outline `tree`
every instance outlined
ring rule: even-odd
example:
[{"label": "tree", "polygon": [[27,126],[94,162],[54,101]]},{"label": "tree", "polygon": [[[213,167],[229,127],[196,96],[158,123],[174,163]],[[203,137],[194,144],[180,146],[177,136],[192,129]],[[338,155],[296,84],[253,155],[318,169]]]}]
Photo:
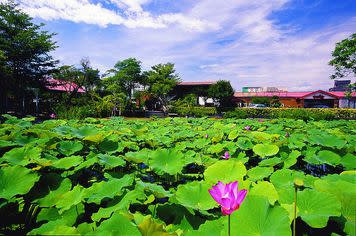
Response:
[{"label": "tree", "polygon": [[208,91],[208,95],[213,98],[218,102],[220,107],[226,107],[231,105],[231,97],[233,96],[234,92],[234,90],[231,85],[229,81],[224,80],[220,80],[216,83],[212,85],[211,85]]},{"label": "tree", "polygon": [[122,61],[117,62],[114,67],[113,69],[112,69],[107,72],[108,75],[112,75],[114,81],[115,80],[116,81],[127,95],[130,101],[131,101],[133,91],[142,81],[143,80],[143,76],[141,72],[141,62],[134,58],[129,58]]},{"label": "tree", "polygon": [[0,112],[6,112],[6,105],[7,93],[12,93],[18,99],[22,99],[24,105],[25,96],[30,93],[28,88],[44,88],[45,81],[44,78],[53,71],[58,61],[54,60],[50,53],[57,47],[53,39],[54,34],[41,29],[45,24],[34,24],[31,17],[17,8],[17,5],[12,2],[7,3],[0,3],[0,50],[2,55],[0,61],[0,73],[1,77],[0,82]]},{"label": "tree", "polygon": [[180,77],[175,73],[174,64],[171,63],[159,64],[151,67],[151,70],[147,72],[147,84],[148,88],[147,91],[151,94],[152,98],[156,98],[160,104],[164,112],[168,111],[167,110],[168,99],[167,94],[176,86],[179,81],[180,83]]},{"label": "tree", "polygon": [[96,88],[101,84],[101,81],[99,73],[100,73],[98,69],[96,69],[92,68],[90,61],[88,58],[84,58],[80,60],[81,68],[79,69],[82,74],[83,80],[82,86],[85,87],[86,91],[92,91]]},{"label": "tree", "polygon": [[277,108],[281,107],[282,103],[281,105],[280,99],[279,97],[275,95],[274,97],[273,95],[270,101],[271,108],[272,107]]},{"label": "tree", "polygon": [[271,100],[269,97],[253,97],[251,101],[254,104],[263,104],[268,106],[270,104]]},{"label": "tree", "polygon": [[341,78],[347,76],[351,74],[353,74],[353,76],[356,76],[356,33],[355,33],[350,36],[350,37],[345,39],[340,42],[337,43],[335,48],[332,54],[333,59],[329,62],[329,65],[333,66],[335,70],[335,74],[331,75],[331,79]]},{"label": "tree", "polygon": [[65,84],[68,89],[67,94],[69,94],[66,99],[66,103],[70,105],[73,97],[76,97],[80,88],[84,88],[87,93],[94,92],[94,88],[98,87],[101,83],[101,81],[98,69],[94,69],[91,67],[89,59],[84,58],[86,59],[82,59],[80,63],[81,67],[78,68],[73,65],[65,65],[58,68],[56,72],[51,75],[58,80],[63,82],[63,86]]}]

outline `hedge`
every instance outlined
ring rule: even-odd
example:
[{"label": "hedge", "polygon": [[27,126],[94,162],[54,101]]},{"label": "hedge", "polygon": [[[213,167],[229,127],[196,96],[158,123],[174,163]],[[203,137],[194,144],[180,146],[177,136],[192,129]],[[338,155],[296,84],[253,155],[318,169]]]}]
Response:
[{"label": "hedge", "polygon": [[218,114],[217,109],[214,107],[185,107],[181,106],[179,107],[175,107],[171,108],[169,112],[172,113],[177,113],[178,115],[185,116],[187,115],[192,116],[198,117],[211,116]]},{"label": "hedge", "polygon": [[277,118],[288,118],[292,119],[313,120],[324,120],[347,119],[356,119],[356,109],[327,108],[237,108],[233,111],[227,112],[224,114],[224,118],[266,118],[270,119]]}]

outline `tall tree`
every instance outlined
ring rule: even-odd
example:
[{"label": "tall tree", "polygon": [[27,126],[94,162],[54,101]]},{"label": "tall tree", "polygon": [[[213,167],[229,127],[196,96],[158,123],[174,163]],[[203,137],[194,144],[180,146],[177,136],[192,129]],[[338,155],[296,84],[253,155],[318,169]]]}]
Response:
[{"label": "tall tree", "polygon": [[174,64],[170,63],[160,64],[151,67],[151,70],[147,72],[147,77],[148,91],[152,97],[156,98],[161,104],[163,111],[167,110],[168,97],[167,96],[170,91],[176,86],[179,81],[180,83],[180,77],[175,73]]},{"label": "tall tree", "polygon": [[0,50],[2,53],[0,72],[1,77],[0,80],[0,112],[5,112],[6,108],[6,101],[7,93],[11,93],[18,99],[23,99],[30,88],[42,88],[45,82],[44,77],[53,71],[58,62],[49,54],[57,47],[53,39],[54,34],[41,29],[45,24],[34,24],[31,17],[17,8],[17,5],[12,2],[6,3],[0,3]]},{"label": "tall tree", "polygon": [[218,101],[220,107],[225,107],[230,106],[231,97],[233,96],[234,92],[234,90],[231,85],[229,81],[224,80],[220,80],[215,84],[211,85],[208,91],[208,95]]},{"label": "tall tree", "polygon": [[340,42],[337,43],[335,48],[332,54],[333,59],[329,62],[329,65],[333,66],[335,70],[335,74],[331,75],[331,79],[341,78],[347,76],[351,74],[355,77],[356,77],[356,33],[355,33],[350,36],[350,37],[345,39]]},{"label": "tall tree", "polygon": [[108,71],[107,74],[112,77],[112,80],[115,80],[120,86],[127,95],[129,100],[131,101],[134,89],[140,84],[143,78],[143,76],[141,72],[141,62],[138,60],[134,58],[129,58],[122,61],[117,62],[114,67],[114,68]]}]

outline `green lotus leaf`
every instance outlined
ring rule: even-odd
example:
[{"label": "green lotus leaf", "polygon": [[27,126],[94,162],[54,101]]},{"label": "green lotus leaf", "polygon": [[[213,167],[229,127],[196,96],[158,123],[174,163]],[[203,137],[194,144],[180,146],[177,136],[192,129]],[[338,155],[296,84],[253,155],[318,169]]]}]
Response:
[{"label": "green lotus leaf", "polygon": [[105,208],[100,208],[97,213],[93,213],[91,217],[93,221],[99,221],[103,218],[109,218],[112,213],[119,210],[128,210],[130,204],[141,202],[139,201],[142,200],[146,199],[146,196],[142,188],[137,186],[134,190],[127,192],[124,196],[119,202],[115,204]]},{"label": "green lotus leaf", "polygon": [[217,205],[211,196],[208,191],[208,190],[213,186],[205,182],[198,182],[194,181],[187,184],[181,185],[179,185],[176,194],[176,198],[179,203],[186,207],[202,211],[207,210],[214,208]]},{"label": "green lotus leaf", "polygon": [[259,163],[258,165],[262,167],[273,167],[283,162],[283,159],[278,157],[275,157],[271,158],[265,159],[260,162]]},{"label": "green lotus leaf", "polygon": [[176,235],[175,233],[173,234],[169,233],[164,229],[164,225],[156,222],[152,217],[151,215],[147,215],[149,216],[145,216],[142,221],[138,224],[138,227],[142,235],[143,236],[163,236]]},{"label": "green lotus leaf", "polygon": [[149,155],[151,152],[151,151],[147,149],[143,149],[137,152],[127,152],[123,158],[129,162],[139,163],[143,163],[148,164],[149,162]]},{"label": "green lotus leaf", "polygon": [[37,222],[46,221],[53,221],[61,219],[64,221],[67,226],[73,226],[75,223],[79,215],[84,213],[84,206],[81,202],[79,204],[72,206],[69,210],[65,211],[61,214],[59,213],[58,209],[54,208],[42,208],[36,219]]},{"label": "green lotus leaf", "polygon": [[86,222],[79,224],[77,227],[77,231],[78,231],[80,235],[93,235],[93,232],[97,227],[95,223],[96,222],[91,223],[87,223]]},{"label": "green lotus leaf", "polygon": [[61,141],[60,143],[59,141],[59,146],[58,148],[59,152],[67,156],[73,155],[75,153],[81,150],[82,150],[83,146],[79,141]]},{"label": "green lotus leaf", "polygon": [[227,235],[226,229],[227,221],[226,222],[227,218],[225,217],[221,217],[220,219],[216,220],[208,220],[203,224],[200,225],[198,230],[191,230],[187,231],[184,235],[189,236],[201,235],[208,236],[220,236]]},{"label": "green lotus leaf", "polygon": [[334,166],[339,164],[341,159],[341,157],[337,154],[331,151],[327,150],[322,150],[317,153],[317,155],[309,155],[304,158],[305,161],[311,164],[328,164]]},{"label": "green lotus leaf", "polygon": [[166,173],[170,175],[174,175],[178,173],[181,173],[182,170],[185,165],[184,156],[181,152],[177,152],[173,149],[159,149],[152,153],[150,157],[149,164],[149,165],[156,173],[160,174],[164,174]]},{"label": "green lotus leaf", "polygon": [[14,148],[9,151],[5,153],[1,159],[3,161],[5,161],[13,165],[18,165],[25,166],[30,163],[34,160],[39,159],[41,156],[41,149],[37,147],[26,146],[24,147],[18,148]]},{"label": "green lotus leaf", "polygon": [[99,147],[100,151],[105,152],[115,152],[118,148],[118,142],[116,141],[108,140],[106,139],[102,141],[99,145]]},{"label": "green lotus leaf", "polygon": [[297,193],[297,206],[299,210],[299,216],[309,225],[314,228],[322,228],[326,226],[328,221],[329,217],[334,216],[340,216],[341,212],[341,205],[338,199],[334,196],[328,193],[312,190],[306,189]]},{"label": "green lotus leaf", "polygon": [[51,188],[48,194],[42,198],[38,199],[37,199],[33,202],[37,202],[41,207],[51,207],[55,206],[58,201],[62,198],[65,193],[69,192],[72,186],[70,179],[66,178],[65,178],[56,189],[52,190]]},{"label": "green lotus leaf", "polygon": [[304,180],[304,174],[300,172],[293,171],[288,169],[281,169],[283,170],[278,170],[273,173],[270,178],[271,183],[274,185],[278,193],[279,197],[279,203],[284,204],[290,204],[294,202],[294,180],[296,179],[300,179]]},{"label": "green lotus leaf", "polygon": [[258,184],[253,184],[253,186],[251,190],[250,190],[248,194],[252,196],[252,195],[261,196],[267,197],[271,205],[275,205],[274,204],[278,199],[279,197],[274,185],[269,182],[265,181],[260,181],[256,183]]},{"label": "green lotus leaf", "polygon": [[83,194],[83,198],[89,203],[93,202],[97,204],[100,204],[101,200],[107,198],[114,198],[115,196],[119,196],[123,194],[124,188],[128,186],[131,186],[133,182],[133,177],[130,175],[125,175],[125,176],[119,179],[113,178],[109,178],[108,182],[102,181],[98,183],[95,183],[90,187],[84,190]]},{"label": "green lotus leaf", "polygon": [[105,168],[110,169],[120,166],[125,166],[126,164],[125,159],[124,161],[121,157],[108,155],[106,154],[98,154],[97,157],[99,161],[100,164],[105,166]]},{"label": "green lotus leaf", "polygon": [[253,145],[250,139],[245,137],[240,137],[239,139],[238,137],[237,143],[236,143],[239,148],[243,150],[248,150],[253,148]]},{"label": "green lotus leaf", "polygon": [[237,138],[239,134],[239,131],[235,129],[236,130],[233,130],[229,133],[228,138],[229,140],[233,140]]},{"label": "green lotus leaf", "polygon": [[321,133],[313,135],[305,138],[305,140],[311,143],[315,143],[314,144],[332,148],[335,147],[339,149],[343,148],[345,146],[346,142],[346,141],[339,137],[334,135],[326,134],[319,134]]},{"label": "green lotus leaf", "polygon": [[345,222],[344,231],[347,235],[354,236],[356,235],[356,222],[354,221],[350,221],[348,220]]},{"label": "green lotus leaf", "polygon": [[272,207],[266,197],[254,196],[247,194],[245,201],[241,205],[240,209],[234,212],[231,217],[231,234],[234,235],[253,236],[257,235],[264,236],[268,236],[277,235],[281,236],[286,235],[291,235],[291,230],[289,218],[288,213],[283,207],[277,206]]},{"label": "green lotus leaf", "polygon": [[8,147],[17,146],[17,144],[11,141],[0,139],[0,148]]},{"label": "green lotus leaf", "polygon": [[224,149],[224,145],[223,145],[220,143],[212,145],[208,148],[208,152],[212,154],[216,154],[221,153]]},{"label": "green lotus leaf", "polygon": [[157,198],[171,197],[173,195],[170,191],[166,191],[162,186],[152,183],[148,183],[140,181],[137,181],[136,185],[142,186],[142,188],[146,191],[150,192],[151,193]]},{"label": "green lotus leaf", "polygon": [[297,159],[301,154],[301,152],[297,150],[292,150],[288,157],[284,160],[284,166],[282,167],[287,168],[289,168],[297,163]]},{"label": "green lotus leaf", "polygon": [[69,209],[74,205],[76,205],[80,203],[83,199],[83,187],[79,186],[81,185],[76,185],[72,190],[61,195],[61,196],[55,204],[57,208],[61,209],[59,210],[60,214],[65,211]]},{"label": "green lotus leaf", "polygon": [[119,235],[130,236],[136,236],[134,235],[140,236],[141,234],[138,228],[128,219],[122,215],[118,212],[115,212],[110,218],[102,222],[101,223],[92,234],[96,235],[115,236]]},{"label": "green lotus leaf", "polygon": [[[340,175],[339,179],[333,178],[327,178],[316,180],[314,183],[315,189],[321,192],[329,193],[335,196],[340,201],[341,205],[341,212],[343,216],[348,220],[346,221],[355,222],[356,220],[356,200],[355,202],[356,196],[356,185],[354,176],[352,182],[349,182],[342,180]],[[337,176],[339,175],[335,175],[335,177]]]},{"label": "green lotus leaf", "polygon": [[72,132],[73,135],[79,138],[82,138],[95,135],[100,132],[96,127],[90,126],[83,126],[77,129],[73,129]]},{"label": "green lotus leaf", "polygon": [[254,144],[253,151],[254,153],[262,157],[271,156],[276,155],[279,151],[279,150],[278,146],[271,144],[273,145],[267,144],[256,144],[255,146]]},{"label": "green lotus leaf", "polygon": [[75,227],[71,227],[66,225],[66,222],[62,219],[58,219],[60,220],[50,221],[49,222],[44,224],[38,228],[36,228],[29,232],[28,235],[79,235],[79,233]]},{"label": "green lotus leaf", "polygon": [[346,170],[355,170],[356,168],[356,156],[350,153],[347,153],[346,155],[342,157],[340,163],[344,166]]},{"label": "green lotus leaf", "polygon": [[106,135],[107,134],[101,133],[95,133],[97,134],[87,136],[83,138],[83,140],[90,141],[96,143],[100,143],[105,139]]},{"label": "green lotus leaf", "polygon": [[17,195],[22,195],[28,193],[30,190],[39,179],[40,178],[37,174],[26,168],[19,166],[15,166],[13,167],[2,167],[0,170],[0,199],[2,198],[8,200]]},{"label": "green lotus leaf", "polygon": [[235,158],[231,158],[228,160],[222,160],[218,161],[212,165],[207,168],[204,173],[205,180],[211,184],[215,184],[219,181],[226,183],[242,180],[244,176],[245,176],[247,172],[246,168],[243,163],[234,159]]},{"label": "green lotus leaf", "polygon": [[83,162],[83,157],[79,156],[68,156],[70,157],[65,157],[58,160],[52,163],[52,167],[54,167],[60,169],[65,169],[67,170],[73,167],[77,166],[81,163]]},{"label": "green lotus leaf", "polygon": [[265,178],[270,176],[274,171],[275,170],[271,167],[261,167],[257,166],[257,167],[252,168],[248,170],[247,175],[248,175],[250,180],[252,181],[263,180]]},{"label": "green lotus leaf", "polygon": [[279,137],[279,135],[271,134],[265,132],[253,131],[249,134],[253,137],[252,138],[258,141],[267,141],[272,139],[276,137]]}]

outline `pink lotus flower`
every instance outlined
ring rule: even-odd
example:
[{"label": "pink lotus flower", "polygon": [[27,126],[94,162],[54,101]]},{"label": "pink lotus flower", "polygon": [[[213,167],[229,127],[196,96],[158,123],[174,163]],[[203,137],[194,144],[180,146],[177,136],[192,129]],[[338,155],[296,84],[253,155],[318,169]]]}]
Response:
[{"label": "pink lotus flower", "polygon": [[249,126],[245,126],[244,129],[246,130],[250,130],[252,128]]},{"label": "pink lotus flower", "polygon": [[247,190],[238,190],[238,181],[233,182],[226,184],[226,185],[219,181],[217,185],[213,186],[212,189],[208,190],[210,194],[217,203],[221,206],[221,210],[223,215],[228,215],[232,214],[236,209],[237,211],[244,200],[247,193]]},{"label": "pink lotus flower", "polygon": [[55,117],[56,119],[56,115],[53,113],[51,113],[50,116],[50,118],[54,119]]},{"label": "pink lotus flower", "polygon": [[205,138],[208,138],[209,137],[207,133],[205,136]]},{"label": "pink lotus flower", "polygon": [[227,160],[231,157],[228,151],[226,151],[222,157],[221,155],[222,158]]},{"label": "pink lotus flower", "polygon": [[287,132],[286,131],[285,137],[290,137],[290,134]]}]

